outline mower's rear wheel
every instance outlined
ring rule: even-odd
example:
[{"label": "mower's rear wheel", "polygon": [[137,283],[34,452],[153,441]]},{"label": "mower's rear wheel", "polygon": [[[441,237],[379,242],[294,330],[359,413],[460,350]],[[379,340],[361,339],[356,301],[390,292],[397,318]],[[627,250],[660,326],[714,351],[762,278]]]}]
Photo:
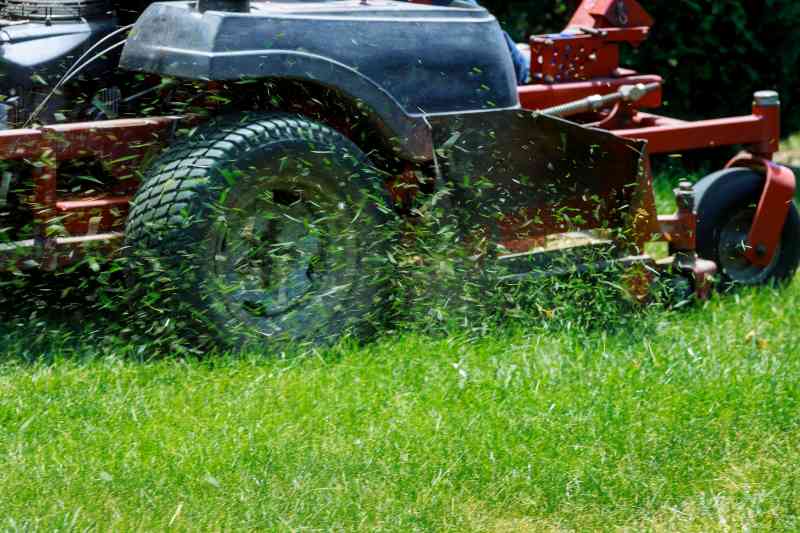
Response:
[{"label": "mower's rear wheel", "polygon": [[697,224],[697,251],[701,257],[715,261],[719,268],[723,286],[728,287],[736,285],[760,285],[791,280],[800,262],[800,219],[796,206],[792,204],[781,232],[781,241],[771,262],[765,267],[754,265],[743,255],[748,246],[747,239],[765,181],[764,176],[746,168],[733,168],[710,174],[695,185]]},{"label": "mower's rear wheel", "polygon": [[160,310],[162,321],[178,322],[179,334],[238,348],[251,341],[276,347],[303,341],[318,343],[334,340],[350,328],[363,327],[377,306],[382,276],[382,253],[388,240],[382,183],[364,155],[350,140],[329,128],[296,115],[273,114],[230,118],[209,123],[184,142],[172,148],[157,162],[134,199],[125,234],[133,263],[138,267],[137,280],[147,288],[146,308]]}]

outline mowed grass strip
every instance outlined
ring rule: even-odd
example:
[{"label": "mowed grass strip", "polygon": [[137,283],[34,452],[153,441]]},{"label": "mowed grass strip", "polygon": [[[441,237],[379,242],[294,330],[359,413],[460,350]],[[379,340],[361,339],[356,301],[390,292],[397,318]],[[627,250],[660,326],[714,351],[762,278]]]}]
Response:
[{"label": "mowed grass strip", "polygon": [[464,337],[389,336],[364,347],[342,346],[308,357],[277,361],[260,355],[192,361],[164,360],[145,362],[120,354],[136,348],[107,346],[89,337],[51,353],[48,362],[26,362],[24,332],[8,332],[0,372],[0,528],[24,530],[228,529],[405,531],[720,530],[798,530],[800,505],[800,315],[797,311],[800,282],[784,290],[748,290],[680,311],[641,315],[626,330],[546,333],[510,329],[473,341]]}]

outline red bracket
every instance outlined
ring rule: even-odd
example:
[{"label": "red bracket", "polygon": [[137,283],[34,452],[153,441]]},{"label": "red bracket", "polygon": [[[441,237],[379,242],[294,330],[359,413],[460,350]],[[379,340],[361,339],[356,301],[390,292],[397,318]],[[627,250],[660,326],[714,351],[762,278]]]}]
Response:
[{"label": "red bracket", "polygon": [[761,157],[748,154],[739,154],[727,164],[725,168],[744,167],[764,171],[766,176],[765,184],[748,237],[748,248],[745,255],[752,264],[763,267],[768,266],[773,258],[781,238],[782,229],[789,211],[796,189],[796,180],[793,172],[788,168]]},{"label": "red bracket", "polygon": [[568,25],[570,27],[608,28],[612,27],[627,28],[637,26],[644,26],[649,27],[654,24],[654,20],[642,7],[636,0],[583,0],[578,7]]}]

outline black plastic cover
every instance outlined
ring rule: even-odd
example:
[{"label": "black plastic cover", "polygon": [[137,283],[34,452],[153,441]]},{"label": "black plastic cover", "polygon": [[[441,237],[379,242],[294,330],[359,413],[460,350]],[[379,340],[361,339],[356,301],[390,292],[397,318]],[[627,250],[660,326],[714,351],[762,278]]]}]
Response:
[{"label": "black plastic cover", "polygon": [[200,14],[191,2],[158,2],[150,6],[139,20],[124,50],[121,63],[123,68],[196,80],[233,80],[243,78],[287,78],[309,80],[335,88],[366,103],[398,135],[407,139],[411,131],[424,125],[423,115],[518,107],[517,87],[513,65],[498,21],[482,7],[442,7],[387,0],[339,0],[324,2],[252,2],[250,14],[210,11]]},{"label": "black plastic cover", "polygon": [[51,81],[52,76],[61,76],[78,57],[87,48],[116,28],[115,21],[110,18],[106,20],[94,21],[75,21],[52,24],[36,22],[0,27],[0,82],[0,86],[23,87],[34,85],[44,80]]},{"label": "black plastic cover", "polygon": [[[110,16],[105,19],[90,20],[58,21],[54,23],[31,21],[6,26],[0,25],[0,100],[7,103],[13,98],[18,98],[16,118],[22,118],[43,94],[49,92],[82,54],[101,39],[116,29],[116,20]],[[75,83],[97,79],[116,68],[119,54],[108,54],[94,60],[87,68],[81,71],[82,75]],[[51,99],[50,111],[55,111],[63,102],[61,96]],[[44,113],[43,120],[50,120],[49,113]]]}]

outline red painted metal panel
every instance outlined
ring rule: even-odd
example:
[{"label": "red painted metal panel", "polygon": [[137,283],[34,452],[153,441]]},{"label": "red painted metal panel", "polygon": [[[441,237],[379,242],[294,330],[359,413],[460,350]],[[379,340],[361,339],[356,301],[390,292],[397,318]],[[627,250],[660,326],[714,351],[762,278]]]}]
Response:
[{"label": "red painted metal panel", "polygon": [[30,157],[40,152],[40,145],[42,138],[42,131],[34,129],[13,129],[0,131],[0,159],[21,159]]},{"label": "red painted metal panel", "polygon": [[[740,144],[749,145],[760,145],[769,134],[770,125],[764,118],[753,115],[691,122],[676,122],[671,120],[660,122],[656,117],[653,125],[647,127],[613,130],[612,133],[628,139],[640,139],[648,141],[648,149],[651,154],[678,152],[694,149]],[[648,115],[650,119],[656,116]]]},{"label": "red painted metal panel", "polygon": [[575,12],[568,26],[573,27],[589,27],[594,28],[644,26],[653,26],[654,20],[642,7],[636,0],[583,0]]},{"label": "red painted metal panel", "polygon": [[612,76],[620,66],[620,56],[619,43],[638,44],[647,38],[649,27],[625,29],[610,29],[589,33],[565,33],[531,37],[529,42],[531,57],[531,79],[538,83],[564,83]]}]

